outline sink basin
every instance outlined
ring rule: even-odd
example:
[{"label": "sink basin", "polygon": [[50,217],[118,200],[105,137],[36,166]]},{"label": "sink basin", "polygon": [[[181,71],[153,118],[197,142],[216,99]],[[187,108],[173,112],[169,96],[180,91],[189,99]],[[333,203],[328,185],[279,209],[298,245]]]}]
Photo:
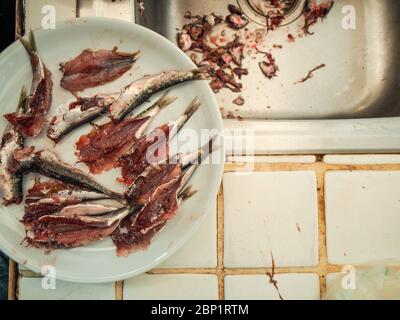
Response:
[{"label": "sink basin", "polygon": [[[269,80],[259,71],[258,62],[263,56],[252,57],[247,55],[243,65],[249,69],[249,76],[242,78],[243,88],[242,95],[246,103],[239,107],[231,102],[239,95],[223,88],[217,95],[227,132],[251,140],[254,154],[392,153],[400,152],[400,43],[400,0],[337,0],[327,18],[312,27],[314,35],[299,37],[303,17],[299,17],[303,9],[305,0],[286,0],[294,3],[280,28],[267,34],[264,48],[271,51],[280,69],[277,77]],[[184,17],[186,11],[196,14],[208,14],[213,12],[225,16],[228,12],[227,7],[228,3],[237,3],[246,13],[251,21],[248,27],[253,30],[263,28],[264,17],[250,4],[253,0],[146,0],[145,20],[135,11],[136,22],[161,34],[176,44],[177,29],[181,28],[187,21]],[[342,28],[342,22],[350,8],[356,15],[356,29]],[[320,64],[326,64],[325,68],[315,71],[312,78],[303,83],[294,83],[306,76],[309,71]],[[296,37],[295,42],[288,42],[288,33]],[[233,153],[234,146],[227,143],[226,150]],[[273,48],[274,45],[282,45],[281,49]]]},{"label": "sink basin", "polygon": [[[303,17],[296,19],[302,11],[304,1],[292,1],[296,4],[280,28],[268,34],[265,39],[265,49],[270,50],[275,58],[280,69],[277,77],[270,80],[261,73],[257,63],[263,58],[259,54],[256,60],[247,55],[243,64],[248,67],[250,75],[242,79],[244,90],[241,94],[246,102],[244,106],[239,107],[231,102],[239,95],[224,88],[217,96],[224,117],[232,115],[245,119],[344,119],[388,117],[400,116],[400,7],[400,0],[336,0],[332,10],[324,21],[312,27],[314,35],[298,38]],[[177,28],[181,28],[187,21],[184,17],[184,12],[189,11],[193,14],[208,14],[213,12],[224,16],[228,14],[227,5],[236,1],[230,0],[146,0],[146,22],[136,13],[136,22],[154,30],[176,43]],[[347,30],[342,27],[342,21],[347,13],[342,13],[343,7],[351,5],[356,11],[356,30]],[[244,9],[251,21],[249,29],[263,28],[260,24],[260,14],[251,14],[252,0],[239,0],[238,4]],[[315,71],[314,76],[306,82],[295,84],[296,81],[305,77],[308,71],[321,64],[326,64],[325,68]],[[288,42],[287,34],[294,34],[297,39],[292,43]],[[273,45],[282,45],[281,49],[273,48]]]}]

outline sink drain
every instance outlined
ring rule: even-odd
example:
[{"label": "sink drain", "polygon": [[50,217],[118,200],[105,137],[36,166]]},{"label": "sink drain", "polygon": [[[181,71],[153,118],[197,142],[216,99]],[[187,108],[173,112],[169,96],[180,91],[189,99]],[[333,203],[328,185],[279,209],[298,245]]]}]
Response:
[{"label": "sink drain", "polygon": [[265,26],[269,11],[278,12],[284,16],[284,22],[280,25],[283,26],[288,25],[297,19],[302,13],[304,6],[304,2],[307,0],[237,0],[238,4],[247,17],[253,21],[261,25]]}]

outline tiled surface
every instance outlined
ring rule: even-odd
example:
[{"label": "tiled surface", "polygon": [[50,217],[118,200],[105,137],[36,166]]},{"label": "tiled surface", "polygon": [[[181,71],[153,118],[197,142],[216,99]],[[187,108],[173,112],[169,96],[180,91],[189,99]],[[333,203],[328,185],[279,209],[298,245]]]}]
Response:
[{"label": "tiled surface", "polygon": [[314,172],[262,172],[249,174],[244,176],[236,173],[226,173],[223,180],[224,196],[225,240],[225,267],[260,267],[271,266],[270,252],[272,252],[277,266],[314,266],[317,262],[317,240],[318,233],[316,176]]},{"label": "tiled surface", "polygon": [[218,281],[216,275],[193,275],[189,274],[171,275],[149,275],[145,274],[126,281],[125,280],[123,294],[124,300],[143,300],[152,299],[167,300],[202,299],[214,300],[218,298]]},{"label": "tiled surface", "polygon": [[115,300],[115,287],[114,283],[102,284],[76,284],[60,281],[56,281],[56,289],[51,289],[45,290],[42,286],[42,278],[34,278],[22,277],[19,282],[19,294],[18,296],[20,300]]},{"label": "tiled surface", "polygon": [[189,240],[187,244],[167,260],[160,265],[159,268],[215,268],[217,265],[217,225],[216,202],[213,202],[206,219],[196,234]]},{"label": "tiled surface", "polygon": [[336,264],[344,264],[363,263],[385,259],[400,259],[400,171],[392,172],[388,171],[382,172],[373,171],[365,172],[346,172],[327,172],[325,180],[326,214],[327,230],[327,245],[329,262]]},{"label": "tiled surface", "polygon": [[29,0],[25,1],[26,5],[26,17],[25,30],[35,29],[41,27],[43,18],[45,22],[48,21],[47,15],[55,13],[55,17],[56,21],[60,21],[76,17],[76,0],[65,0],[61,1],[57,0]]},{"label": "tiled surface", "polygon": [[396,154],[392,155],[388,154],[386,155],[328,155],[324,156],[324,162],[330,164],[351,164],[358,165],[379,164],[400,164],[400,155]]},{"label": "tiled surface", "polygon": [[[233,276],[225,276],[225,299],[238,300],[280,300],[279,295],[276,288],[270,283],[270,279],[265,275],[237,275]],[[280,295],[285,300],[316,300],[320,298],[319,278],[317,274],[284,274],[280,275],[275,275],[274,280],[276,280]]]}]

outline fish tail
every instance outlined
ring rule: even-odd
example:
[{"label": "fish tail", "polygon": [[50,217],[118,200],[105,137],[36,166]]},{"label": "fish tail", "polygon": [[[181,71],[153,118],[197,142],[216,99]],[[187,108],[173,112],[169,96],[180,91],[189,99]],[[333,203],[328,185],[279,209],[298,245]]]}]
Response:
[{"label": "fish tail", "polygon": [[32,50],[32,51],[36,52],[37,50],[36,42],[34,34],[32,30],[31,30],[29,34],[29,39]]},{"label": "fish tail", "polygon": [[186,109],[184,113],[184,114],[188,119],[198,110],[201,105],[201,104],[196,96],[190,103]]},{"label": "fish tail", "polygon": [[140,57],[141,51],[139,50],[135,52],[133,52],[131,56],[133,61],[135,61]]},{"label": "fish tail", "polygon": [[206,80],[210,79],[211,69],[209,66],[203,66],[194,70],[193,71],[193,75],[195,80]]},{"label": "fish tail", "polygon": [[153,104],[142,112],[137,116],[135,117],[140,117],[151,116],[157,114],[160,110],[169,105],[177,99],[176,97],[169,96],[169,91],[167,91]]},{"label": "fish tail", "polygon": [[219,149],[219,147],[216,143],[217,136],[214,136],[208,140],[205,144],[196,150],[190,153],[177,155],[182,168],[185,170],[193,166],[193,165],[197,165],[197,166],[203,162],[210,154]]},{"label": "fish tail", "polygon": [[17,110],[17,114],[20,115],[24,114],[26,111],[26,100],[28,96],[28,94],[27,90],[25,86],[23,86],[21,90],[18,105]]},{"label": "fish tail", "polygon": [[197,190],[194,190],[191,185],[190,185],[186,187],[179,193],[178,197],[180,201],[184,201],[189,198],[196,194],[197,192]]},{"label": "fish tail", "polygon": [[26,50],[29,54],[32,54],[34,52],[36,52],[37,48],[35,39],[32,29],[29,34],[29,40],[26,39],[21,37],[19,39]]},{"label": "fish tail", "polygon": [[196,96],[190,103],[183,114],[174,122],[174,130],[172,134],[171,132],[171,136],[173,136],[181,130],[182,128],[193,115],[198,109],[199,108],[201,104]]},{"label": "fish tail", "polygon": [[155,105],[156,105],[161,109],[162,109],[171,104],[178,99],[176,98],[178,97],[169,96],[170,90],[168,90],[156,101]]}]

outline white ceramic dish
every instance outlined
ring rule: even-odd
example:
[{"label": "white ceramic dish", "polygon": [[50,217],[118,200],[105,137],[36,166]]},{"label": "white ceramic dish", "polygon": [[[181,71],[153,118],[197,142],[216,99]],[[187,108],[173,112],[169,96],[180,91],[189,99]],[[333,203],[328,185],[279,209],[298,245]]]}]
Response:
[{"label": "white ceramic dish", "polygon": [[[41,272],[43,265],[54,265],[57,279],[68,281],[91,283],[121,280],[149,270],[164,260],[184,244],[196,231],[204,219],[212,198],[216,196],[223,173],[223,161],[219,163],[200,166],[192,178],[191,185],[199,192],[182,204],[175,218],[155,237],[147,250],[132,254],[127,258],[116,257],[114,243],[109,239],[84,247],[67,250],[57,250],[47,254],[42,250],[24,247],[20,244],[26,234],[19,220],[23,214],[23,205],[0,208],[0,249],[16,261],[36,272]],[[36,30],[35,35],[39,52],[43,60],[53,74],[54,85],[52,110],[48,118],[59,111],[59,106],[64,106],[73,99],[72,95],[58,86],[61,76],[58,63],[74,58],[84,49],[112,48],[117,45],[119,50],[131,52],[141,49],[141,57],[131,71],[118,80],[104,86],[84,91],[81,96],[89,96],[94,93],[106,93],[119,91],[124,85],[144,75],[172,69],[189,70],[195,67],[188,57],[174,45],[159,35],[145,28],[126,22],[102,18],[86,18],[57,23],[56,30]],[[222,121],[214,95],[205,81],[195,81],[173,87],[171,94],[179,98],[174,104],[166,108],[153,122],[152,127],[173,119],[180,115],[193,97],[198,96],[203,104],[187,125],[198,132],[202,129],[223,129]],[[1,114],[11,112],[15,109],[21,87],[25,84],[29,89],[31,82],[31,67],[28,56],[20,43],[16,41],[0,55],[0,98]],[[52,149],[66,162],[75,164],[74,145],[80,135],[91,130],[88,125],[75,131],[56,146],[45,138],[27,142],[40,148],[45,147]],[[121,186],[115,180],[119,172],[112,171],[95,177],[98,181],[117,191],[122,191]],[[32,175],[27,175],[24,183],[26,189],[32,182]],[[1,135],[7,122],[2,119],[0,123]],[[224,149],[222,145],[217,155],[223,160]],[[80,167],[87,171],[86,166]],[[151,99],[157,99],[158,94]]]}]

